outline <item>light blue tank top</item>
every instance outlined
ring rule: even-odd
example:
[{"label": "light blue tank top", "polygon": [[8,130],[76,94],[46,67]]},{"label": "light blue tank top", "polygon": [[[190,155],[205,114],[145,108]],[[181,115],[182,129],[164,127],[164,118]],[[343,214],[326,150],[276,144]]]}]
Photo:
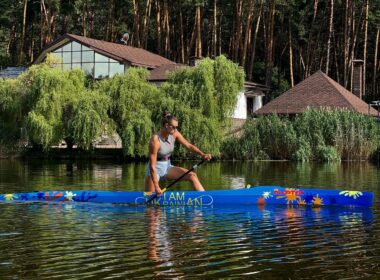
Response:
[{"label": "light blue tank top", "polygon": [[169,135],[167,139],[163,138],[158,132],[157,135],[160,143],[160,147],[157,154],[157,160],[160,161],[166,161],[170,159],[171,154],[174,150],[175,139],[174,136],[169,134]]}]

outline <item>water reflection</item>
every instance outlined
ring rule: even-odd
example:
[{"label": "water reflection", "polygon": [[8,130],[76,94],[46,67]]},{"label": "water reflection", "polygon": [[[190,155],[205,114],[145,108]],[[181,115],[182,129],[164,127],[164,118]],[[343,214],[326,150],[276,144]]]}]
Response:
[{"label": "water reflection", "polygon": [[[154,208],[107,205],[0,203],[0,279],[85,279],[176,278],[244,278],[273,279],[334,278],[355,279],[360,278],[375,279],[380,273],[379,259],[380,255],[380,230],[378,222],[380,215],[380,205],[377,200],[380,194],[380,168],[367,162],[332,164],[299,164],[287,162],[219,162],[202,165],[197,172],[207,189],[229,189],[247,185],[283,185],[293,187],[299,185],[322,188],[368,190],[375,192],[375,204],[373,209],[328,207],[314,208],[310,207],[260,206],[253,208]],[[0,160],[0,193],[23,192],[37,190],[82,189],[117,190],[140,190],[143,185],[144,163],[137,164],[89,161],[40,161],[24,162],[16,160]],[[191,189],[186,183],[179,183],[174,189]],[[180,162],[180,166],[191,166],[193,162]]]}]

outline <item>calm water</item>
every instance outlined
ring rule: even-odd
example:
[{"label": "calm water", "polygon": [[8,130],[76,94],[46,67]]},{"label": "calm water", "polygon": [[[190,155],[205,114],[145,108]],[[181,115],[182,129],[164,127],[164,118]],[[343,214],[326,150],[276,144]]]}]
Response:
[{"label": "calm water", "polygon": [[[366,162],[334,164],[297,164],[286,162],[235,163],[206,163],[198,169],[198,174],[207,189],[219,189],[240,188],[248,184],[321,187],[335,189],[369,190],[375,192],[376,202],[372,209],[266,207],[249,209],[227,209],[154,208],[102,205],[7,203],[0,203],[0,279],[117,279],[144,278],[166,279],[195,278],[311,279],[380,279],[380,202],[380,167]],[[69,162],[0,160],[0,193],[9,193],[25,191],[66,189],[142,190],[145,164],[120,164],[109,162]],[[188,184],[180,183],[176,189],[189,189]],[[184,161],[181,165],[189,167],[194,163]]]}]

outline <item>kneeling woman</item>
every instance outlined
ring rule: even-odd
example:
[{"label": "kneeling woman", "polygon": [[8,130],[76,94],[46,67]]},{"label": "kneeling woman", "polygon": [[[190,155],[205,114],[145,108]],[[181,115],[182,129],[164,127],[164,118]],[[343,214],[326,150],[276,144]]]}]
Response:
[{"label": "kneeling woman", "polygon": [[[176,141],[185,146],[189,150],[199,155],[206,160],[210,160],[212,155],[203,153],[201,150],[194,145],[190,144],[181,134],[177,129],[178,127],[178,121],[176,117],[170,114],[165,114],[162,120],[162,126],[158,132],[151,137],[149,145],[149,160],[145,180],[145,192],[156,192],[159,196],[162,192],[159,183],[160,180],[174,180],[176,179],[188,171],[187,169],[171,165],[170,156],[174,149],[175,140]],[[195,191],[205,191],[199,180],[195,172],[191,172],[182,179],[191,182],[191,183]]]}]

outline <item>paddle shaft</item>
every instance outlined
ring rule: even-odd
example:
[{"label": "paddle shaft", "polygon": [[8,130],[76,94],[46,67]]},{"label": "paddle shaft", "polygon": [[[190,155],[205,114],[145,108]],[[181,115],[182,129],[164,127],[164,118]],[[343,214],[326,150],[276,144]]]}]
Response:
[{"label": "paddle shaft", "polygon": [[[162,193],[166,192],[167,190],[168,189],[173,186],[173,185],[179,181],[188,174],[193,171],[200,165],[204,163],[205,161],[203,158],[200,162],[192,166],[192,168],[190,169],[175,180],[169,184],[169,185],[162,189]],[[158,197],[158,194],[156,192],[153,196],[146,201],[146,204],[150,203],[153,200]]]}]

